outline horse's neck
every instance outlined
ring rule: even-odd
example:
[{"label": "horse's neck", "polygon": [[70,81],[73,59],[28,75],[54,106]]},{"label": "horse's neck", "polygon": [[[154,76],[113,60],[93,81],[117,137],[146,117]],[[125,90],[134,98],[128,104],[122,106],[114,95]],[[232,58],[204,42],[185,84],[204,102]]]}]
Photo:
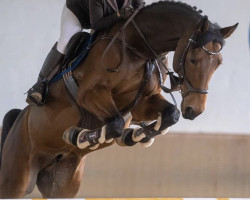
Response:
[{"label": "horse's neck", "polygon": [[[184,6],[180,6],[180,4],[176,3],[170,3],[166,6],[167,2],[163,3],[162,2],[152,6],[147,7],[139,13],[135,20],[138,25],[145,36],[148,42],[158,54],[170,51],[174,51],[180,38],[185,35],[189,35],[190,33],[194,31],[201,18],[196,12],[189,8]],[[145,49],[145,42],[138,42],[138,34],[135,34],[135,40],[131,39],[134,43],[139,49]]]}]

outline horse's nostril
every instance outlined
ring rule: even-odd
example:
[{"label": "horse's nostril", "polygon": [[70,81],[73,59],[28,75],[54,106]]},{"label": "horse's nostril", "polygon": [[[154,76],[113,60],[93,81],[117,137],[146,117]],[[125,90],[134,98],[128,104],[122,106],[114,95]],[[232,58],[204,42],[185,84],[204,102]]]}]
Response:
[{"label": "horse's nostril", "polygon": [[185,114],[183,116],[184,118],[193,120],[195,117],[196,116],[194,111],[192,107],[187,107],[185,111]]},{"label": "horse's nostril", "polygon": [[194,110],[190,107],[187,107],[185,112],[186,112],[187,115],[190,115],[193,111]]}]

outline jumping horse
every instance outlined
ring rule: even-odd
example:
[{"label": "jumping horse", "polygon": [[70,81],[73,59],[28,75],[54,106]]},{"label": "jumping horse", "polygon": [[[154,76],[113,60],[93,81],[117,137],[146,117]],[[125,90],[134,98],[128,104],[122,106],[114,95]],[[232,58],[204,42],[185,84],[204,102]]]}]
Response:
[{"label": "jumping horse", "polygon": [[[21,198],[31,192],[36,184],[43,197],[50,198],[65,198],[76,197],[82,178],[86,154],[111,145],[116,142],[121,145],[133,145],[138,142],[145,143],[152,142],[152,138],[161,133],[165,133],[167,129],[178,121],[180,113],[176,107],[165,99],[160,93],[162,89],[166,91],[173,91],[160,85],[168,76],[175,80],[174,88],[181,91],[182,96],[181,111],[184,118],[192,120],[204,111],[208,90],[208,85],[212,75],[221,63],[222,59],[220,52],[226,39],[234,32],[238,24],[224,28],[212,23],[195,8],[183,3],[170,1],[161,1],[142,8],[115,40],[107,51],[107,47],[125,22],[118,22],[102,37],[94,43],[87,57],[73,73],[79,87],[75,101],[69,94],[62,80],[58,81],[50,86],[50,90],[46,105],[42,106],[28,106],[22,111],[15,110],[8,113],[5,117],[3,128],[2,159],[0,175],[0,198]],[[163,58],[169,51],[175,51],[173,62],[173,69],[179,75],[175,77],[166,67],[167,61]],[[127,128],[131,119],[136,122],[153,122],[138,129]],[[85,110],[91,114],[86,114]],[[99,119],[94,119],[95,115]]]}]

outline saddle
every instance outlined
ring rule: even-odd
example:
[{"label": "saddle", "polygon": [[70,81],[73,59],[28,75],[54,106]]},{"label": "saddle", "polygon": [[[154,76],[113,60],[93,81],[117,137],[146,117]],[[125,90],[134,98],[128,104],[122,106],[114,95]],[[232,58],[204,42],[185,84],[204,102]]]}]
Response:
[{"label": "saddle", "polygon": [[81,52],[86,50],[87,45],[84,45],[86,41],[90,38],[90,34],[86,32],[80,32],[73,35],[68,44],[66,50],[66,52],[63,64],[66,65],[68,65],[70,61],[74,60]]},{"label": "saddle", "polygon": [[82,61],[86,58],[88,54],[90,49],[90,45],[92,44],[96,37],[96,33],[92,35],[86,32],[79,32],[74,35],[70,40],[67,46],[66,51],[61,70],[55,75],[49,83],[50,84],[52,84],[63,78],[63,76],[67,73],[72,71],[77,68]]},{"label": "saddle", "polygon": [[[67,46],[66,51],[65,57],[63,62],[63,66],[60,72],[57,73],[50,82],[50,84],[52,84],[59,80],[63,78],[66,86],[70,95],[71,95],[73,99],[75,99],[77,94],[78,88],[78,84],[73,75],[71,71],[75,70],[79,65],[87,56],[89,52],[91,45],[95,40],[96,38],[96,34],[92,35],[86,32],[79,32],[74,35],[70,40]],[[80,110],[81,119],[78,124],[78,127],[82,127],[88,129],[94,129],[98,127],[102,127],[104,124],[104,122],[100,121],[96,116],[89,112],[85,109],[75,104],[78,108],[79,112]]]}]

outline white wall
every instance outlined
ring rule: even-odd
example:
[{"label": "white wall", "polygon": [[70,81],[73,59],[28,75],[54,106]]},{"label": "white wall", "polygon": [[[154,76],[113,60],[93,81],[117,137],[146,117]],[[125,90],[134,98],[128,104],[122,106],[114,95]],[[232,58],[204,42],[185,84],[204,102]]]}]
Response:
[{"label": "white wall", "polygon": [[[214,76],[210,85],[210,91],[208,98],[207,109],[203,114],[193,121],[181,119],[179,123],[171,129],[175,131],[214,132],[239,133],[250,133],[249,122],[250,124],[250,67],[248,33],[250,14],[249,10],[250,4],[250,0],[211,0],[207,1],[203,0],[182,0],[185,2],[196,6],[206,14],[212,22],[217,22],[221,27],[233,25],[237,22],[241,23],[233,36],[228,39],[225,47],[222,53],[224,58],[222,67],[218,69]],[[30,1],[24,0],[0,0],[0,85],[1,96],[0,105],[0,121],[6,112],[13,108],[22,108],[26,106],[25,100],[26,96],[24,93],[34,84],[44,59],[49,50],[57,39],[59,35],[60,15],[64,0],[34,0]],[[179,105],[181,100],[180,96],[177,92],[176,94]],[[153,2],[148,0],[147,3]],[[171,97],[167,96],[168,100]]]}]

